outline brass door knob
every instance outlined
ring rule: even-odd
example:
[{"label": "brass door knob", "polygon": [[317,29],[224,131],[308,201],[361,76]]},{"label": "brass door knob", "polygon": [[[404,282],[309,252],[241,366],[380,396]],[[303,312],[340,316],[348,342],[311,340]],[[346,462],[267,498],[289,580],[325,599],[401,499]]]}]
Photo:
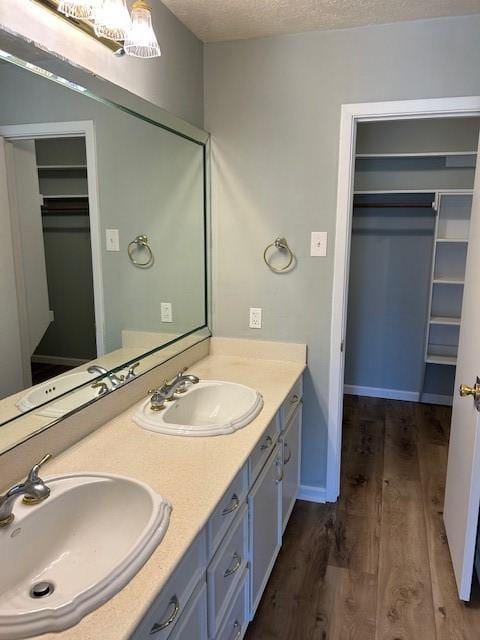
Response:
[{"label": "brass door knob", "polygon": [[480,399],[480,384],[477,382],[475,385],[471,386],[465,384],[461,384],[459,390],[461,397],[473,396],[475,400]]}]

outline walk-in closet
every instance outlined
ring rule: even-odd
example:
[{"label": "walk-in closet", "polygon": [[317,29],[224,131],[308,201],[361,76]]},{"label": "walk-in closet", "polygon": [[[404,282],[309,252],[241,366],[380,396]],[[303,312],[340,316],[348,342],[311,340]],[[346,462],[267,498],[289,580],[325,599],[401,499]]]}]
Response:
[{"label": "walk-in closet", "polygon": [[476,155],[480,121],[476,118],[449,118],[451,119],[388,121],[359,124],[357,132],[346,345],[345,392],[352,394],[450,405],[453,393],[463,290]]}]

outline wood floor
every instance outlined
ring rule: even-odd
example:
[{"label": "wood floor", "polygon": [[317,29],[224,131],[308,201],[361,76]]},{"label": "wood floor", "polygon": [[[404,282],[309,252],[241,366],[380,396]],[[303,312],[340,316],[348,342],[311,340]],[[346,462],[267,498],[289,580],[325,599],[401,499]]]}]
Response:
[{"label": "wood floor", "polygon": [[450,409],[443,407],[404,402],[346,396],[345,402],[341,498],[336,505],[321,505],[298,501],[286,531],[283,546],[255,617],[246,634],[246,640],[480,640],[480,599],[477,593],[468,607],[458,600],[442,519],[443,500],[449,435]]}]

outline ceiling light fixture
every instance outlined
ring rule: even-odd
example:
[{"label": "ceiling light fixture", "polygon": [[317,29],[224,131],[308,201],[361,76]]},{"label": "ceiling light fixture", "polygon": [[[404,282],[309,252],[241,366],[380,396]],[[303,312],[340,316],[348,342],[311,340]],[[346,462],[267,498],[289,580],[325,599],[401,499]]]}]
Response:
[{"label": "ceiling light fixture", "polygon": [[151,7],[143,0],[137,0],[133,3],[131,14],[132,26],[124,42],[124,49],[127,55],[142,58],[151,58],[161,56],[161,51],[152,25],[151,14]]},{"label": "ceiling light fixture", "polygon": [[101,0],[61,0],[58,4],[58,10],[68,17],[86,20],[92,20],[96,11],[99,7],[101,3]]},{"label": "ceiling light fixture", "polygon": [[[152,25],[152,15],[151,8],[145,0],[134,0],[130,15],[127,6],[127,0],[55,0],[58,10],[68,18],[80,19],[86,22],[88,29],[92,29],[97,37],[114,41],[123,44],[115,54],[120,55],[127,55],[140,58],[155,58],[161,55],[160,47]],[[38,0],[44,2],[49,0]]]},{"label": "ceiling light fixture", "polygon": [[132,22],[126,4],[125,0],[103,0],[100,5],[95,11],[93,17],[94,25],[94,29],[97,36],[107,38],[116,41],[124,41],[132,27]]}]

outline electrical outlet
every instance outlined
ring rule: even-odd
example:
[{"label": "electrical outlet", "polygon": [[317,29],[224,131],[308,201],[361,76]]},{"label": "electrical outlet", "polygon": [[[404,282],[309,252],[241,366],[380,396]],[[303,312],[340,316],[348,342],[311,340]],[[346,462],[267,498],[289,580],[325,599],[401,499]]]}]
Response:
[{"label": "electrical outlet", "polygon": [[172,305],[171,303],[167,302],[161,302],[161,321],[164,322],[173,322]]},{"label": "electrical outlet", "polygon": [[249,325],[250,328],[255,329],[260,329],[262,325],[262,309],[260,308],[250,308]]},{"label": "electrical outlet", "polygon": [[106,251],[120,251],[119,236],[119,229],[106,229]]},{"label": "electrical outlet", "polygon": [[316,257],[326,257],[327,253],[327,232],[311,232],[311,246],[310,255]]}]

